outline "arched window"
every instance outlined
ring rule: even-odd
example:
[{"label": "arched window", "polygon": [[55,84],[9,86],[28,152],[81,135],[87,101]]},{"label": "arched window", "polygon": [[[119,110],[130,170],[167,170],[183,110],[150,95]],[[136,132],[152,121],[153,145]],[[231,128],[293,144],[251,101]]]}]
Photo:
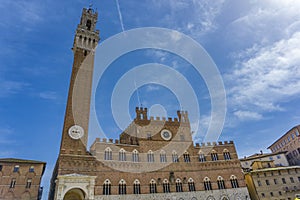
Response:
[{"label": "arched window", "polygon": [[190,163],[188,162],[190,162],[190,157],[188,152],[187,151],[183,154],[184,158],[184,162]]},{"label": "arched window", "polygon": [[233,175],[231,175],[230,179],[232,187],[233,188],[239,188],[238,181],[237,182],[237,177]]},{"label": "arched window", "polygon": [[150,189],[150,193],[157,193],[157,188],[156,183],[154,179],[153,178],[150,182],[149,189]]},{"label": "arched window", "polygon": [[193,179],[191,178],[189,178],[188,183],[189,191],[195,191],[195,184]]},{"label": "arched window", "polygon": [[225,189],[225,184],[224,179],[220,176],[218,176],[217,181],[219,190],[220,189]]},{"label": "arched window", "polygon": [[106,179],[103,184],[103,195],[110,195],[111,193],[111,183],[109,179]]},{"label": "arched window", "polygon": [[119,161],[126,161],[126,153],[124,149],[122,149],[124,148],[120,149],[119,154]]},{"label": "arched window", "polygon": [[126,194],[126,183],[124,179],[121,179],[119,182],[119,194],[122,195]]},{"label": "arched window", "polygon": [[225,160],[231,160],[231,157],[229,151],[226,149],[224,149],[223,154]]},{"label": "arched window", "polygon": [[178,155],[176,151],[173,151],[172,154],[172,161],[175,162],[179,162]]},{"label": "arched window", "polygon": [[160,153],[160,162],[164,162],[163,163],[167,162],[167,159],[165,151],[162,150]]},{"label": "arched window", "polygon": [[210,180],[208,177],[205,177],[204,180],[204,186],[205,190],[212,190],[212,188]]},{"label": "arched window", "polygon": [[89,18],[86,23],[87,29],[87,30],[91,30],[91,20]]},{"label": "arched window", "polygon": [[198,154],[199,158],[199,162],[205,162],[206,160],[205,156],[201,150],[200,150]]},{"label": "arched window", "polygon": [[170,184],[168,180],[166,179],[164,179],[163,182],[163,192],[166,193],[170,193]]},{"label": "arched window", "polygon": [[147,161],[150,162],[154,162],[154,154],[150,149],[147,154]]},{"label": "arched window", "polygon": [[218,159],[218,154],[213,150],[211,154],[211,157],[212,161],[217,161]]},{"label": "arched window", "polygon": [[182,185],[182,183],[180,179],[176,179],[176,192],[183,192]]},{"label": "arched window", "polygon": [[135,148],[132,153],[132,161],[135,162],[139,162],[139,154],[137,150]]},{"label": "arched window", "polygon": [[105,160],[112,160],[112,151],[108,146],[105,150],[104,159]]},{"label": "arched window", "polygon": [[138,179],[136,179],[133,184],[133,193],[136,194],[141,194],[140,185],[140,183]]}]

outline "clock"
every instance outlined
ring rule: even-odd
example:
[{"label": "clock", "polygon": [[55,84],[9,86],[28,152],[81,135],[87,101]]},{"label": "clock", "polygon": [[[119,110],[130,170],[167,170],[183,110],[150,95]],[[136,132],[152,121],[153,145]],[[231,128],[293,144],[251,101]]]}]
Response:
[{"label": "clock", "polygon": [[172,133],[168,130],[167,129],[163,129],[161,132],[161,137],[165,140],[167,141],[171,139],[172,137]]},{"label": "clock", "polygon": [[74,126],[70,127],[68,131],[69,135],[71,138],[76,140],[81,138],[84,134],[84,131],[82,127],[78,125],[72,125]]}]

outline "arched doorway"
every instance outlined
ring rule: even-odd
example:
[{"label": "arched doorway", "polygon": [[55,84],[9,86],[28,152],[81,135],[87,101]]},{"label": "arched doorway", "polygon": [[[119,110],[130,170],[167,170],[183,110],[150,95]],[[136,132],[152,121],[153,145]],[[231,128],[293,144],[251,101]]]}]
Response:
[{"label": "arched doorway", "polygon": [[85,198],[85,194],[81,189],[75,188],[76,189],[72,189],[67,192],[64,197],[63,200],[84,200]]}]

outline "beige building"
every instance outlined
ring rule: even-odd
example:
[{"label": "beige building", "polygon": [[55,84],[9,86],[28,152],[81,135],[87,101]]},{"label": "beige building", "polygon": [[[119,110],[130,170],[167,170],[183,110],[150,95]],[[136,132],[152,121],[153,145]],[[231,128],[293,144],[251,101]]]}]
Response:
[{"label": "beige building", "polygon": [[252,165],[254,161],[274,161],[274,165],[277,167],[282,166],[289,166],[289,164],[286,157],[286,152],[265,153],[264,153],[262,151],[259,153],[257,153],[247,157],[245,157],[242,159],[240,159],[242,167],[245,173],[252,170]]},{"label": "beige building", "polygon": [[8,158],[5,159],[0,159],[0,199],[7,200],[37,200],[41,199],[42,192],[42,188],[40,186],[41,180],[47,163],[38,161]]},{"label": "beige building", "polygon": [[93,74],[94,50],[99,40],[99,32],[95,28],[98,14],[91,9],[83,9],[80,23],[77,28],[73,46],[74,60],[61,143],[58,159],[52,176],[49,200],[69,200],[74,199],[79,200],[142,199],[203,200],[227,200],[250,199],[246,186],[239,159],[233,142],[215,142],[203,144],[193,144],[188,113],[184,111],[177,111],[177,118],[159,118],[149,117],[147,108],[136,108],[136,116],[134,120],[117,140],[96,138],[89,151],[87,145],[91,90],[91,86]]},{"label": "beige building", "polygon": [[294,200],[296,194],[300,194],[300,166],[276,167],[275,168],[274,161],[254,161],[252,165],[253,170],[245,174],[245,178],[250,195],[252,200]]},{"label": "beige building", "polygon": [[286,156],[290,165],[300,165],[300,133],[299,135],[300,129],[300,125],[296,126],[291,129],[267,148],[274,152],[272,153],[286,151]]}]

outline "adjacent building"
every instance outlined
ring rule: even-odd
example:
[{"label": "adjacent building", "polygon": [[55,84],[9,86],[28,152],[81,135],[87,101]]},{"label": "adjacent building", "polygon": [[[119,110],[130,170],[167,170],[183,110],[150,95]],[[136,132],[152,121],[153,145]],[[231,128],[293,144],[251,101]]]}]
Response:
[{"label": "adjacent building", "polygon": [[296,194],[300,194],[300,166],[276,167],[273,161],[254,161],[252,165],[252,171],[246,173],[245,178],[250,195],[252,200],[294,200]]},{"label": "adjacent building", "polygon": [[242,167],[245,173],[246,172],[251,171],[253,162],[258,161],[274,161],[274,165],[277,167],[282,166],[289,166],[288,160],[287,160],[286,156],[286,152],[265,153],[262,152],[262,151],[259,153],[257,153],[247,157],[240,159]]},{"label": "adjacent building", "polygon": [[9,200],[40,200],[42,193],[42,189],[40,185],[43,174],[45,170],[46,164],[45,162],[30,160],[17,159],[11,158],[6,158],[4,159],[0,159],[0,199]]},{"label": "adjacent building", "polygon": [[300,125],[296,126],[291,129],[281,137],[277,140],[271,145],[267,148],[269,149],[274,153],[279,152],[286,151],[286,156],[290,165],[300,165],[300,133],[299,135],[300,129]]},{"label": "adjacent building", "polygon": [[74,59],[65,118],[59,155],[56,164],[51,181],[49,200],[68,200],[75,199],[80,200],[87,199],[91,200],[130,199],[144,199],[211,200],[244,200],[249,198],[240,162],[233,142],[216,142],[194,145],[191,135],[191,128],[187,111],[177,111],[177,118],[169,118],[149,117],[147,108],[136,107],[136,117],[124,132],[120,136],[118,140],[97,138],[88,151],[87,145],[91,91],[91,86],[93,74],[94,50],[99,40],[99,32],[95,28],[98,14],[91,9],[83,9],[80,23],[77,28],[73,46]]}]

